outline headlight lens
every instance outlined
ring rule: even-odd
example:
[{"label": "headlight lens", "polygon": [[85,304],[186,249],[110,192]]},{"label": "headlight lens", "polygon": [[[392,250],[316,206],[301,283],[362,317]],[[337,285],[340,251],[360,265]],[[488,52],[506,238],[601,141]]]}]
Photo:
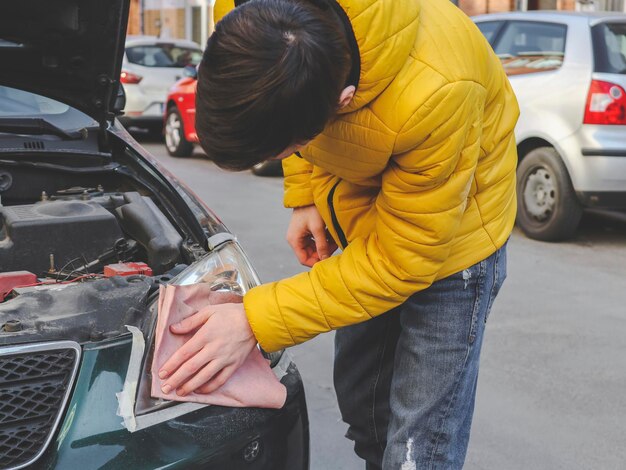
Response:
[{"label": "headlight lens", "polygon": [[260,284],[259,278],[240,247],[237,243],[232,241],[223,244],[204,258],[190,266],[174,278],[171,283],[177,285],[186,285],[200,283],[210,283],[214,290],[227,290],[243,295],[250,289]]},{"label": "headlight lens", "polygon": [[[250,289],[260,284],[258,276],[240,246],[234,241],[228,241],[219,246],[205,257],[199,261],[191,265],[172,279],[170,283],[174,285],[188,285],[198,283],[209,283],[215,291],[228,291],[243,295]],[[143,369],[137,395],[135,410],[136,415],[144,414],[170,406],[175,403],[152,398],[150,394],[151,375],[150,371],[154,349],[153,334],[146,339],[147,353],[144,359]],[[268,354],[261,350],[264,356],[269,359],[271,368],[277,364],[282,355],[283,351]],[[150,307],[156,319],[157,305],[156,300]]]}]

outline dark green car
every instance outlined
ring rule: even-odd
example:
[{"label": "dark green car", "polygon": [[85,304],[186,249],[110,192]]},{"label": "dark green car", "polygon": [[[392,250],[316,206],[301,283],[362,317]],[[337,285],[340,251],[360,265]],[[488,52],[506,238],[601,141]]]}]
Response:
[{"label": "dark green car", "polygon": [[222,273],[211,281],[212,289],[243,294],[260,281],[234,236],[198,198],[164,169],[118,124],[116,116],[123,107],[119,79],[129,0],[24,0],[4,5],[0,23],[0,177],[0,469],[141,469],[170,468],[299,470],[309,468],[308,418],[301,378],[287,353],[265,354],[275,374],[287,388],[287,402],[281,410],[224,407],[162,401],[150,397],[150,370],[159,286],[165,283],[186,284],[204,281],[207,273]]}]

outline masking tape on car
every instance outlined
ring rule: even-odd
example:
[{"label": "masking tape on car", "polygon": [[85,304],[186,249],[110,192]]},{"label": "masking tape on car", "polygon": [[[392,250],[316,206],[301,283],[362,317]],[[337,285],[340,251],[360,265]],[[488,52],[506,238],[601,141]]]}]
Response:
[{"label": "masking tape on car", "polygon": [[118,401],[118,408],[117,415],[123,418],[123,425],[129,432],[134,432],[177,417],[207,406],[203,404],[183,403],[177,405],[171,408],[155,411],[146,415],[138,416],[135,415],[135,399],[141,372],[141,366],[145,348],[145,341],[142,332],[137,328],[133,326],[125,325],[132,335],[132,342],[131,353],[125,382],[122,391],[116,394]]},{"label": "masking tape on car", "polygon": [[[117,415],[122,417],[124,426],[130,433],[167,421],[210,405],[193,403],[179,403],[172,407],[159,410],[140,416],[135,416],[136,395],[141,373],[141,367],[145,349],[145,341],[141,330],[133,326],[125,325],[132,335],[132,344],[126,377],[122,391],[116,394],[118,401]],[[285,351],[280,360],[272,369],[279,381],[288,373],[288,369],[292,361],[291,356]]]},{"label": "masking tape on car", "polygon": [[292,361],[292,358],[288,351],[284,351],[279,361],[272,369],[279,381],[288,373],[288,368]]}]

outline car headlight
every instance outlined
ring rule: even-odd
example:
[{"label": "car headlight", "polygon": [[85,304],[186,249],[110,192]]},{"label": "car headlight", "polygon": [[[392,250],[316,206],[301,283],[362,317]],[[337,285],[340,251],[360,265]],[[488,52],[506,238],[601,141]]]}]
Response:
[{"label": "car headlight", "polygon": [[[209,283],[214,291],[228,291],[243,295],[250,289],[260,284],[259,278],[242,249],[230,234],[225,234],[224,241],[213,249],[208,255],[191,265],[173,278],[170,283],[176,285],[187,285],[199,283]],[[146,340],[146,352],[142,368],[141,379],[138,389],[135,410],[136,415],[144,414],[171,406],[176,403],[150,397],[150,388],[152,377],[150,371],[154,349],[154,329],[156,325],[157,299],[148,307],[153,314],[153,323],[150,329],[151,333]],[[260,349],[264,356],[270,360],[270,366],[274,367],[282,357],[283,351],[268,353]]]},{"label": "car headlight", "polygon": [[187,285],[199,283],[209,283],[215,291],[229,291],[243,295],[250,289],[260,284],[259,278],[242,250],[236,242],[230,241],[218,246],[215,250],[199,261],[193,264],[172,279],[171,283],[177,285]]}]

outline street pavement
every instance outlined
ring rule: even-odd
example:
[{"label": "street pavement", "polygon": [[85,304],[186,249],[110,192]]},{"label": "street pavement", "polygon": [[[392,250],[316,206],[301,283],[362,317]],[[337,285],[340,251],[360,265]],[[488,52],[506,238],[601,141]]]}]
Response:
[{"label": "street pavement", "polygon": [[[508,277],[489,317],[483,351],[474,422],[465,469],[469,470],[490,469],[503,470],[626,469],[626,217],[587,214],[577,239],[566,243],[550,244],[529,240],[516,230],[508,246],[509,265]],[[193,189],[219,216],[236,235],[253,261],[263,281],[276,280],[303,271],[284,240],[290,212],[282,207],[282,178],[259,178],[249,173],[228,173],[218,169],[198,152],[188,160],[168,157],[162,144],[145,140],[143,144],[169,170]],[[303,376],[311,421],[311,470],[363,470],[364,464],[353,454],[351,442],[343,437],[346,427],[341,421],[332,385],[333,332],[290,350]]]}]

